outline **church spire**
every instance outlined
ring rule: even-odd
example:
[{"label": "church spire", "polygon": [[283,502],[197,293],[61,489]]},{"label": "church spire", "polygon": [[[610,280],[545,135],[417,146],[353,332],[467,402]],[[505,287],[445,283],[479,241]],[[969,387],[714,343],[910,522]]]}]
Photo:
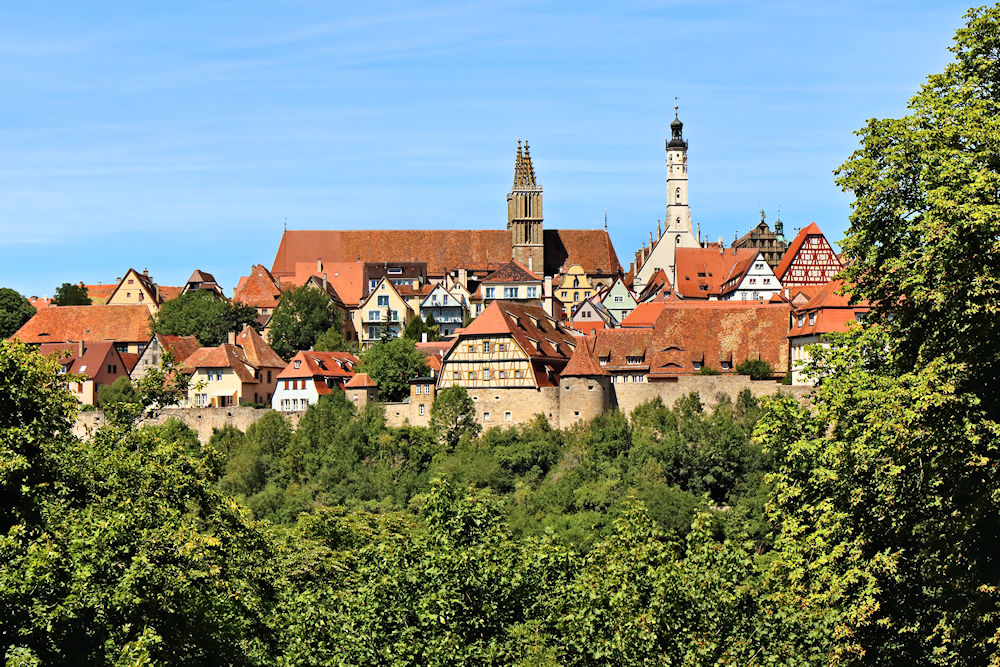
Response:
[{"label": "church spire", "polygon": [[516,153],[513,186],[507,196],[508,210],[508,228],[511,232],[512,259],[519,262],[531,271],[541,273],[544,269],[544,254],[542,198],[542,187],[537,184],[530,154],[530,147],[525,139],[523,147],[519,138]]},{"label": "church spire", "polygon": [[535,175],[531,159],[529,146],[527,140],[524,141],[524,147],[522,152],[521,140],[519,137],[515,165],[514,177],[512,189],[516,189],[537,186]]}]

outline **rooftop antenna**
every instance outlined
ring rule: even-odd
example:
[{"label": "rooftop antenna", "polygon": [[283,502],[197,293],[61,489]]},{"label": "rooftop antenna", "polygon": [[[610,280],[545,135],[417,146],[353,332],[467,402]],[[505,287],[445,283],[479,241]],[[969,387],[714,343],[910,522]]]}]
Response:
[{"label": "rooftop antenna", "polygon": [[287,231],[287,217],[284,217],[283,220],[283,231]]},{"label": "rooftop antenna", "polygon": [[607,223],[607,208],[605,208],[604,211],[604,229],[606,232],[608,228]]}]

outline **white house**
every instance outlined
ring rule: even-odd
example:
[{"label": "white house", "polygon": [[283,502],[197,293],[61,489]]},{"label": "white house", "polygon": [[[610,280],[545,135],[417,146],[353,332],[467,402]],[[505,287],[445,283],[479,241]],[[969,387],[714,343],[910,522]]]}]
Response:
[{"label": "white house", "polygon": [[295,355],[277,377],[277,383],[272,400],[272,409],[283,412],[303,410],[316,403],[321,395],[327,394],[338,388],[343,391],[345,385],[354,375],[354,368],[361,361],[351,353],[335,352],[301,351]]}]

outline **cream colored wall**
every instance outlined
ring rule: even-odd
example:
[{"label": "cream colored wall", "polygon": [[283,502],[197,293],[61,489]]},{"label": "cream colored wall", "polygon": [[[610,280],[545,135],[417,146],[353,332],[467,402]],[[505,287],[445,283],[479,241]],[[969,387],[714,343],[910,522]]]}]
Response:
[{"label": "cream colored wall", "polygon": [[793,386],[813,386],[813,380],[804,375],[803,370],[807,362],[811,361],[811,356],[805,346],[814,345],[821,345],[828,348],[828,344],[822,342],[819,337],[815,335],[790,338],[790,361]]},{"label": "cream colored wall", "polygon": [[[383,279],[381,283],[370,294],[352,314],[352,319],[362,347],[369,346],[378,340],[368,337],[368,326],[372,323],[368,321],[368,312],[377,309],[383,319],[387,310],[398,310],[398,321],[389,323],[398,326],[400,335],[413,316],[413,312],[406,301]],[[384,296],[389,295],[389,305],[378,307],[378,296]]]},{"label": "cream colored wall", "polygon": [[[439,388],[458,385],[468,389],[478,387],[535,387],[534,376],[528,356],[511,337],[486,337],[463,338],[449,354],[444,363],[438,384]],[[490,381],[483,380],[483,369],[490,369]],[[490,346],[490,353],[484,353],[482,347],[487,341]],[[475,380],[468,380],[468,372],[476,372]],[[504,371],[505,377],[500,379],[498,373]],[[518,370],[521,374],[520,379],[514,376]],[[453,377],[456,372],[461,373],[459,378]]]},{"label": "cream colored wall", "polygon": [[[188,394],[188,406],[196,407],[195,394],[208,394],[209,406],[217,406],[217,397],[228,396],[232,398],[233,405],[238,405],[243,398],[244,386],[242,381],[230,367],[220,369],[197,369],[191,376]],[[216,371],[221,369],[222,375],[222,380],[208,380],[208,370]]]},{"label": "cream colored wall", "polygon": [[150,310],[151,314],[155,314],[159,308],[155,301],[155,295],[148,293],[142,285],[141,281],[137,278],[133,271],[129,271],[129,273],[125,276],[117,289],[108,301],[108,305],[145,305]]}]

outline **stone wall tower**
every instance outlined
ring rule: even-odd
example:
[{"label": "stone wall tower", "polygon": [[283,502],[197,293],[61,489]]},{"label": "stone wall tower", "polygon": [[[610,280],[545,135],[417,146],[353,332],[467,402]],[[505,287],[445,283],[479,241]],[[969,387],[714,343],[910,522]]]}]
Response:
[{"label": "stone wall tower", "polygon": [[512,258],[520,263],[529,270],[539,275],[544,274],[544,249],[543,232],[542,187],[537,184],[527,141],[525,141],[523,152],[520,139],[518,141],[513,184],[507,196],[507,227],[512,233]]},{"label": "stone wall tower", "polygon": [[566,428],[579,421],[588,421],[610,409],[611,397],[610,376],[594,357],[593,348],[597,340],[592,337],[584,337],[579,340],[573,355],[560,375],[559,396],[559,428]]}]

